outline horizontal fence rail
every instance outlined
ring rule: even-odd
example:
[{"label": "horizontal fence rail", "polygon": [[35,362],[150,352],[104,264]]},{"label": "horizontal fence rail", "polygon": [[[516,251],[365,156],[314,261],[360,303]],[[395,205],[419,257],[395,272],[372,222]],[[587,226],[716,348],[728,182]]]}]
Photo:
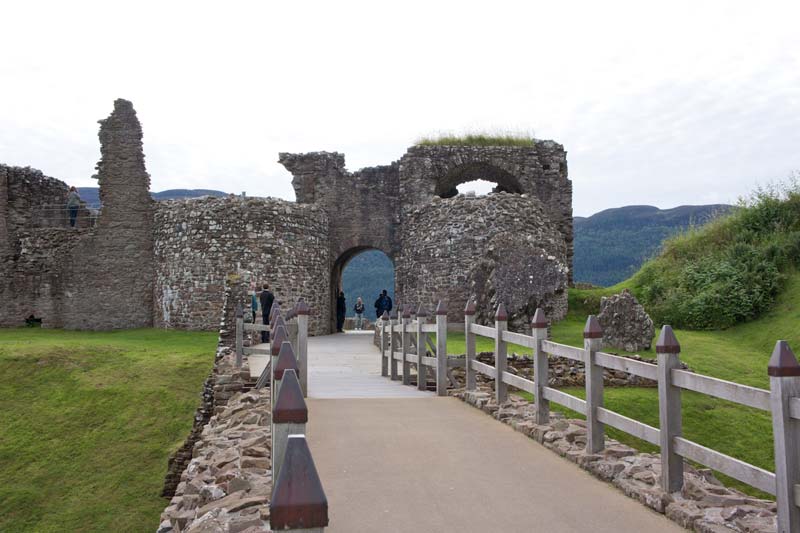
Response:
[{"label": "horizontal fence rail", "polygon": [[[494,327],[475,323],[475,303],[469,302],[464,312],[466,354],[464,360],[446,355],[446,332],[461,330],[446,323],[446,310],[441,301],[437,307],[436,324],[429,323],[421,306],[413,319],[409,308],[398,318],[383,317],[381,324],[381,353],[386,377],[389,364],[403,363],[403,384],[409,384],[412,365],[416,367],[418,388],[425,390],[428,371],[436,376],[437,394],[445,396],[447,381],[444,374],[454,367],[464,367],[467,391],[477,388],[476,376],[481,375],[495,381],[495,398],[498,405],[507,401],[507,386],[531,393],[535,398],[537,424],[549,424],[549,403],[554,402],[587,417],[587,453],[599,453],[605,446],[605,426],[610,426],[661,448],[661,487],[668,492],[680,491],[683,485],[684,459],[697,462],[775,496],[778,510],[778,531],[800,532],[800,451],[800,364],[785,341],[778,341],[769,363],[770,391],[690,372],[681,368],[679,344],[670,326],[663,326],[656,346],[657,360],[652,363],[602,352],[602,330],[595,316],[589,316],[584,332],[584,347],[576,347],[548,340],[548,321],[540,308],[533,317],[530,335],[506,330],[508,316],[502,303],[497,308]],[[774,473],[688,440],[683,436],[681,390],[692,391],[772,414],[776,467]],[[658,383],[659,427],[654,427],[605,408],[603,404],[605,370],[624,372]],[[550,356],[584,363],[586,400],[548,386]],[[506,352],[509,343],[533,349],[533,380],[506,371]],[[476,340],[478,336],[495,340],[494,365],[476,360]],[[394,369],[391,378],[401,379]],[[428,336],[436,333],[436,343]]]}]

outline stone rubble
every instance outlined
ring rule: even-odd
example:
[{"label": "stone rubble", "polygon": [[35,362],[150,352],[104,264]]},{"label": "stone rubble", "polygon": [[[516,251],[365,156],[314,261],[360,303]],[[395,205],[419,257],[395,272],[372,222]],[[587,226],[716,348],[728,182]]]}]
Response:
[{"label": "stone rubble", "polygon": [[654,323],[643,307],[631,293],[628,289],[624,289],[621,293],[602,298],[600,304],[601,310],[597,318],[603,330],[603,346],[631,352],[650,349],[655,332]]},{"label": "stone rubble", "polygon": [[234,394],[220,413],[212,417],[202,431],[200,438],[194,445],[191,461],[181,477],[174,496],[162,514],[157,533],[210,533],[214,532],[241,533],[269,532],[269,500],[272,488],[271,457],[271,409],[269,388],[260,390]]},{"label": "stone rubble", "polygon": [[597,454],[587,454],[585,450],[587,429],[584,420],[566,418],[558,413],[550,413],[550,423],[546,425],[535,424],[535,404],[516,397],[501,405],[497,405],[490,387],[480,385],[476,391],[466,391],[462,388],[452,390],[450,394],[507,424],[602,480],[610,483],[628,495],[686,528],[699,533],[773,533],[777,532],[776,507],[775,502],[751,497],[735,489],[727,488],[715,477],[710,469],[699,469],[685,463],[684,486],[680,493],[669,494],[659,486],[661,470],[660,458],[657,454],[643,453],[609,438],[605,439],[606,449]]}]

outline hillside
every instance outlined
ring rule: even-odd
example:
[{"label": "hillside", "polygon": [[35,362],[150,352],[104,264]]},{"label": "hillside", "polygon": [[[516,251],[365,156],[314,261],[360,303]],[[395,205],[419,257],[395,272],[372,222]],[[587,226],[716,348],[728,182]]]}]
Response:
[{"label": "hillside", "polygon": [[700,225],[729,210],[732,206],[721,204],[695,206],[684,206],[663,210],[650,206],[629,206],[605,210],[588,217],[574,217],[574,278],[576,282],[586,282],[601,286],[610,286],[630,277],[648,259],[656,253],[664,239],[692,225]]},{"label": "hillside", "polygon": [[[156,200],[165,200],[189,198],[194,198],[204,196],[213,196],[218,197],[227,196],[227,193],[216,190],[194,189],[172,189],[159,192],[151,192],[151,196]],[[95,187],[80,187],[77,188],[82,200],[86,202],[90,207],[97,208],[100,206],[99,193],[99,188]]]}]

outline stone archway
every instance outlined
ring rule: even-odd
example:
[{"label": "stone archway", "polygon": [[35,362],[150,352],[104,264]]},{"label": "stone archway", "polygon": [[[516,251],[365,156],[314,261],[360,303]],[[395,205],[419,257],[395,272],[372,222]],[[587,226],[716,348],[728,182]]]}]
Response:
[{"label": "stone archway", "polygon": [[[361,245],[352,247],[342,252],[334,262],[331,269],[330,286],[330,311],[328,323],[330,333],[336,332],[336,300],[338,293],[342,287],[342,277],[347,266],[352,259],[364,252],[374,250],[382,253],[393,263],[393,291],[396,287],[396,270],[394,267],[394,259],[391,254],[379,248],[372,246],[365,246]],[[369,310],[373,303],[368,295],[364,301]],[[348,309],[352,308],[353,302],[348,301]]]},{"label": "stone archway", "polygon": [[522,186],[518,178],[507,171],[486,162],[472,162],[455,167],[436,180],[435,195],[444,198],[451,198],[458,194],[457,186],[471,181],[480,180],[492,182],[498,185],[493,192],[503,192],[519,194],[523,192]]}]

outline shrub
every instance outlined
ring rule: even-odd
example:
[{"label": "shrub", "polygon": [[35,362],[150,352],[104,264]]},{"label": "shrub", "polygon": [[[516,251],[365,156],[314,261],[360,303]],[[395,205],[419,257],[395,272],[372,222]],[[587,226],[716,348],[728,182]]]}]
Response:
[{"label": "shrub", "polygon": [[657,322],[690,329],[719,329],[752,319],[769,309],[782,286],[785,271],[800,266],[800,187],[793,183],[785,188],[760,189],[749,199],[740,201],[739,208],[729,215],[715,220],[705,226],[691,229],[666,241],[661,254],[644,265],[631,281],[635,292]]}]

